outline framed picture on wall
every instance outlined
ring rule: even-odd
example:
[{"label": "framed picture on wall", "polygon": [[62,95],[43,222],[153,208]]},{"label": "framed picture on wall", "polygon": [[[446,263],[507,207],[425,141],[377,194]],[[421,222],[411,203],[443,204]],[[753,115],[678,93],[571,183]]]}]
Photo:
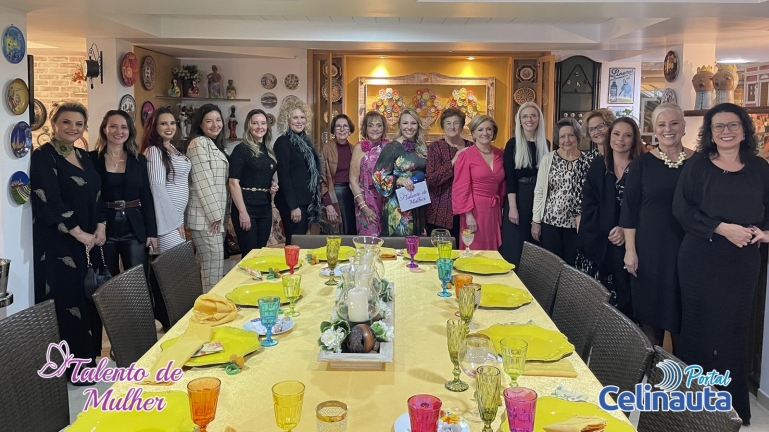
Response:
[{"label": "framed picture on wall", "polygon": [[608,104],[629,105],[634,104],[635,78],[636,68],[609,68]]},{"label": "framed picture on wall", "polygon": [[746,83],[745,102],[748,103],[756,103],[756,83],[748,83],[747,85]]}]

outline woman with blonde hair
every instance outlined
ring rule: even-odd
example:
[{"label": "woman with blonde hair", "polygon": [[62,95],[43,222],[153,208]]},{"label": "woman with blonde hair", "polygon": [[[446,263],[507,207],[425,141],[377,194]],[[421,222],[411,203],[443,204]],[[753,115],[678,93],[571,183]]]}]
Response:
[{"label": "woman with blonde hair", "polygon": [[[453,191],[452,197],[454,213],[460,215],[460,230],[469,229],[475,233],[471,246],[473,250],[497,250],[502,242],[500,231],[502,214],[501,209],[502,201],[505,195],[505,173],[503,163],[503,152],[491,144],[497,138],[498,127],[493,118],[487,115],[477,115],[471,121],[469,127],[475,144],[458,153],[456,162],[454,166]],[[462,237],[460,237],[460,249],[465,247]]]},{"label": "woman with blonde hair", "polygon": [[518,266],[520,260],[524,241],[534,242],[531,232],[531,227],[535,186],[539,164],[543,157],[550,151],[551,143],[547,139],[542,112],[536,103],[528,102],[521,105],[516,115],[515,136],[507,142],[504,151],[504,167],[506,179],[507,198],[504,204],[502,227],[502,254],[505,259]]},{"label": "woman with blonde hair", "polygon": [[427,149],[419,116],[414,110],[406,109],[400,114],[398,123],[399,129],[393,141],[384,147],[375,166],[373,177],[376,188],[386,199],[383,212],[383,216],[385,223],[382,231],[384,235],[393,236],[421,235],[425,228],[425,207],[421,206],[407,211],[401,211],[396,192],[398,188],[405,188],[409,191],[414,190],[414,183],[424,181],[426,165]]},{"label": "woman with blonde hair", "polygon": [[590,145],[591,149],[587,152],[587,156],[591,161],[596,158],[604,155],[608,137],[608,127],[617,119],[613,112],[606,108],[600,108],[595,110],[588,112],[583,119],[582,125],[585,125],[585,130],[590,140]]},{"label": "woman with blonde hair", "polygon": [[266,247],[272,228],[272,195],[278,191],[278,184],[272,180],[277,170],[276,157],[270,145],[271,139],[271,131],[266,113],[260,109],[253,109],[247,114],[243,132],[243,140],[233,150],[229,158],[230,166],[229,187],[232,198],[231,215],[232,223],[236,233],[241,254],[245,257],[251,250]]},{"label": "woman with blonde hair", "polygon": [[107,208],[107,240],[103,248],[107,268],[114,277],[120,273],[120,261],[125,269],[144,264],[146,268],[148,261],[147,248],[157,249],[157,223],[145,156],[140,153],[133,121],[126,112],[118,110],[110,110],[105,115],[99,129],[95,151],[90,152],[90,156],[102,179],[102,197]]},{"label": "woman with blonde hair", "polygon": [[307,104],[298,100],[284,103],[279,110],[278,127],[282,135],[278,137],[273,147],[277,162],[278,182],[280,186],[275,198],[275,202],[283,222],[286,239],[286,244],[291,244],[291,239],[294,234],[306,234],[311,223],[318,223],[324,205],[329,220],[334,221],[339,217],[331,203],[325,188],[326,184],[323,175],[321,160],[311,140],[312,112]]},{"label": "woman with blonde hair", "polygon": [[685,232],[673,214],[673,200],[676,187],[684,165],[694,152],[683,147],[682,142],[686,127],[682,109],[677,105],[663,102],[652,112],[652,123],[659,147],[634,159],[628,168],[619,226],[624,229],[625,247],[624,265],[631,276],[631,299],[634,316],[651,342],[661,346],[666,329],[674,338],[674,348],[681,326],[681,300],[677,265],[679,249]]},{"label": "woman with blonde hair", "polygon": [[350,166],[350,188],[353,193],[356,206],[356,224],[359,235],[378,236],[382,233],[381,222],[381,217],[384,201],[383,197],[377,190],[373,182],[373,176],[374,168],[382,149],[390,141],[386,138],[385,129],[387,124],[384,116],[377,111],[369,111],[364,117],[361,127],[361,135],[363,139],[357,146],[353,146],[352,160]]}]

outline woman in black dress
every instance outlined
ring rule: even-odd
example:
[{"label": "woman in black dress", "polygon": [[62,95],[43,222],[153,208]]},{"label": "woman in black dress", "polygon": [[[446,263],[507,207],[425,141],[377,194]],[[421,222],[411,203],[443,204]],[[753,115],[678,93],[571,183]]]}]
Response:
[{"label": "woman in black dress", "polygon": [[673,195],[683,164],[694,152],[683,147],[681,140],[685,132],[684,112],[676,104],[662,103],[652,112],[652,122],[659,147],[653,151],[640,156],[631,163],[628,171],[619,225],[625,231],[625,251],[624,264],[631,276],[631,292],[633,316],[642,326],[644,332],[653,344],[662,346],[665,329],[675,338],[680,331],[680,295],[676,262],[681,241],[684,234],[683,229],[673,215],[672,209]]},{"label": "woman in black dress", "polygon": [[285,131],[276,141],[273,146],[277,162],[278,181],[280,188],[275,197],[275,203],[283,223],[287,244],[291,244],[292,234],[306,234],[311,223],[318,223],[324,206],[329,221],[336,221],[339,216],[333,207],[327,191],[320,158],[311,140],[312,111],[303,101],[285,102],[281,107],[278,120],[279,130]]},{"label": "woman in black dress", "polygon": [[136,141],[136,131],[129,115],[123,111],[111,110],[106,113],[99,128],[99,135],[95,151],[90,152],[90,156],[102,180],[102,197],[107,208],[107,240],[103,248],[108,270],[114,276],[120,273],[120,260],[125,270],[141,264],[147,268],[147,247],[158,251],[157,234],[157,223],[155,217],[154,204],[148,174],[146,157],[139,152],[139,147]]},{"label": "woman in black dress", "polygon": [[272,229],[272,195],[278,191],[278,185],[272,179],[277,170],[275,156],[269,144],[271,140],[271,131],[266,113],[260,109],[254,109],[247,114],[243,135],[243,141],[234,148],[230,156],[229,188],[232,199],[231,219],[236,232],[239,246],[243,258],[253,249],[259,249],[266,246]]},{"label": "woman in black dress", "polygon": [[676,189],[672,210],[686,232],[678,256],[682,317],[678,356],[686,363],[700,365],[704,371],[716,370],[722,374],[729,370],[732,380],[725,389],[731,393],[733,406],[745,424],[749,426],[751,417],[748,387],[748,342],[750,311],[760,271],[760,254],[756,243],[769,241],[769,163],[756,156],[757,151],[754,124],[743,108],[726,102],[709,110],[704,117],[698,155],[685,165]]},{"label": "woman in black dress", "polygon": [[607,144],[604,148],[604,156],[594,159],[587,174],[583,190],[581,223],[578,237],[583,255],[597,268],[597,278],[612,294],[610,302],[628,317],[632,317],[630,286],[630,276],[624,268],[624,230],[618,225],[628,167],[632,160],[643,153],[643,147],[638,126],[631,118],[623,117],[613,122],[605,131]]},{"label": "woman in black dress", "polygon": [[106,211],[101,196],[101,179],[86,152],[73,146],[76,141],[81,138],[86,127],[88,115],[85,106],[74,102],[66,102],[59,105],[52,113],[50,119],[53,130],[52,140],[36,149],[31,156],[30,176],[33,219],[33,247],[35,304],[52,298],[55,302],[59,331],[62,339],[67,341],[72,355],[77,358],[92,359],[92,366],[100,352],[102,333],[101,321],[93,302],[87,299],[84,290],[84,280],[87,268],[86,252],[90,249],[92,258],[98,256],[93,249],[104,244],[106,237]]},{"label": "woman in black dress", "polygon": [[[543,115],[538,105],[532,102],[527,102],[520,107],[516,115],[515,136],[507,142],[504,151],[503,159],[506,176],[507,196],[504,206],[502,222],[502,240],[501,253],[508,262],[519,265],[524,241],[534,242],[531,233],[531,225],[535,186],[538,166],[544,155],[550,151],[551,144],[546,138],[545,126],[542,119]],[[515,137],[522,137],[518,141]]]}]

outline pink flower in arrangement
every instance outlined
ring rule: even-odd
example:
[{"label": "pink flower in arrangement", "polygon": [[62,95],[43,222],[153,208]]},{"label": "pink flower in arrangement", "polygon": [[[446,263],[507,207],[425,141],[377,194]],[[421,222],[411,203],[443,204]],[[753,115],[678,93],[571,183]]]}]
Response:
[{"label": "pink flower in arrangement", "polygon": [[361,150],[365,152],[366,152],[370,151],[372,147],[372,143],[370,141],[366,140],[365,140],[361,142]]}]

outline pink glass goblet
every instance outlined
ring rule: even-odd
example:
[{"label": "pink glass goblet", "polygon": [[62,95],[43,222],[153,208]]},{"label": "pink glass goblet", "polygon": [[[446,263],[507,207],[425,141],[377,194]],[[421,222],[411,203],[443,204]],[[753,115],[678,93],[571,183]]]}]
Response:
[{"label": "pink glass goblet", "polygon": [[419,245],[419,236],[406,236],[405,240],[406,244],[407,253],[411,256],[411,262],[405,266],[408,268],[418,268],[418,265],[415,263],[414,258],[418,251]]},{"label": "pink glass goblet", "polygon": [[438,422],[440,415],[440,410],[442,403],[440,399],[432,395],[418,394],[408,399],[408,407],[411,429],[412,432],[435,432],[438,426]]}]

